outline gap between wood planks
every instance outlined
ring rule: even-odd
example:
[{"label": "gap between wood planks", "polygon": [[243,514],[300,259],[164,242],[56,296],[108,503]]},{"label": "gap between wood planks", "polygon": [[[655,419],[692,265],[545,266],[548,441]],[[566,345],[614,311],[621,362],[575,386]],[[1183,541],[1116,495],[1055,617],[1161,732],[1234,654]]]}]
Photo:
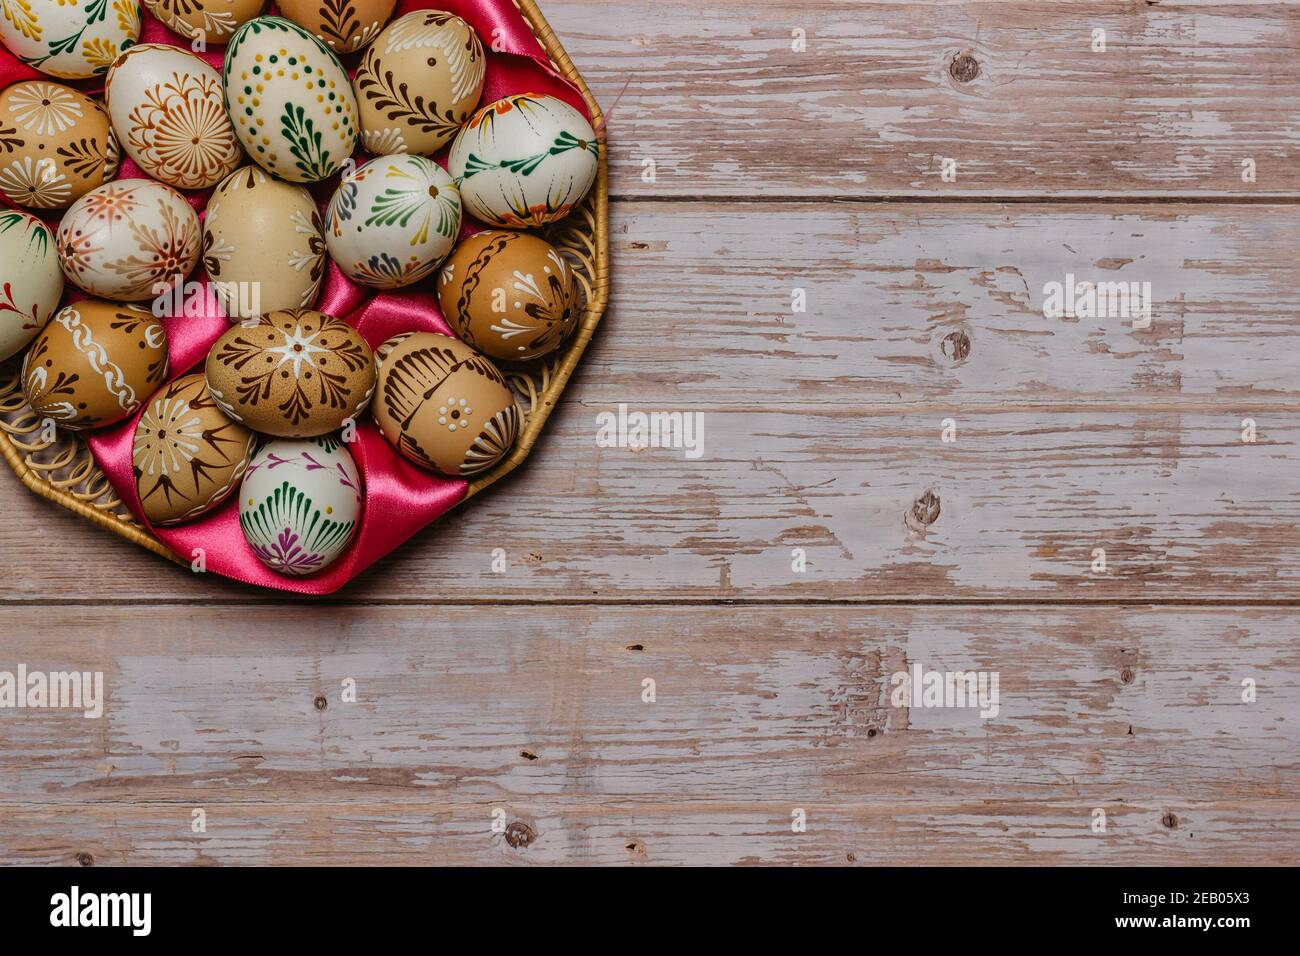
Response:
[{"label": "gap between wood planks", "polygon": [[744,204],[755,205],[768,203],[811,205],[848,203],[918,205],[949,203],[971,205],[994,204],[1078,205],[1091,203],[1104,205],[1125,206],[1133,204],[1178,204],[1215,206],[1258,205],[1300,205],[1300,195],[1289,193],[1239,195],[1235,194],[1123,193],[1080,193],[1054,194],[1031,193],[989,194],[970,193],[946,195],[847,193],[830,195],[810,194],[696,194],[692,195],[654,194],[610,195],[610,204]]},{"label": "gap between wood planks", "polygon": [[903,608],[933,607],[954,608],[1005,608],[1010,610],[1040,608],[1147,608],[1158,610],[1178,608],[1239,609],[1287,609],[1300,607],[1300,597],[1288,599],[1169,598],[1164,600],[1100,598],[1095,600],[1076,598],[908,598],[895,596],[878,598],[688,598],[518,598],[498,597],[487,599],[352,599],[336,596],[318,597],[276,592],[276,596],[264,598],[216,598],[172,599],[145,598],[95,599],[0,599],[0,610],[53,607],[209,607],[227,609],[264,609],[296,604],[315,606],[394,608],[409,607],[496,607],[506,609],[534,607],[554,608],[615,607],[626,609],[661,607],[754,607],[823,609],[840,607]]}]

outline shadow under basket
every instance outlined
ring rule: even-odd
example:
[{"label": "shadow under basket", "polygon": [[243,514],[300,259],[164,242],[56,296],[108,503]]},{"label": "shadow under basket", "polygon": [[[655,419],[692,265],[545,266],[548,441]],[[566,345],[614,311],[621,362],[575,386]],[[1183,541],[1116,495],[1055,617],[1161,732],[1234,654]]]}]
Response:
[{"label": "shadow under basket", "polygon": [[[533,0],[513,0],[557,70],[579,90],[587,106],[601,145],[597,178],[583,203],[562,221],[536,231],[560,250],[571,263],[584,305],[576,330],[562,349],[538,361],[501,367],[519,399],[524,424],[512,452],[492,469],[470,482],[463,503],[513,471],[527,458],[594,333],[607,303],[609,285],[608,218],[608,178],[603,115],[584,81]],[[86,445],[76,434],[47,428],[26,403],[21,387],[22,352],[0,365],[0,453],[19,479],[34,493],[153,552],[187,567],[191,562],[176,555],[143,527],[118,497]]]}]

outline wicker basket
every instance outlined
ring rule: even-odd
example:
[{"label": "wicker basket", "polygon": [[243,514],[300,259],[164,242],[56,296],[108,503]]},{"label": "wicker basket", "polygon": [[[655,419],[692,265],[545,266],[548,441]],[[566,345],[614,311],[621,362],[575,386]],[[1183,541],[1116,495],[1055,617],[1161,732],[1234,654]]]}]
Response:
[{"label": "wicker basket", "polygon": [[[601,144],[597,181],[582,204],[564,220],[540,232],[570,260],[586,304],[577,328],[564,348],[547,358],[503,370],[519,397],[525,420],[513,452],[492,469],[469,483],[465,501],[506,476],[526,460],[559,397],[591,339],[605,309],[609,291],[608,242],[608,181],[604,124],[598,104],[533,0],[513,0],[547,53],[555,69],[574,84],[586,103]],[[188,567],[190,561],[179,557],[141,526],[116,495],[86,446],[75,434],[59,431],[50,437],[23,397],[20,373],[23,353],[0,365],[0,454],[23,483],[35,493],[147,549]]]}]

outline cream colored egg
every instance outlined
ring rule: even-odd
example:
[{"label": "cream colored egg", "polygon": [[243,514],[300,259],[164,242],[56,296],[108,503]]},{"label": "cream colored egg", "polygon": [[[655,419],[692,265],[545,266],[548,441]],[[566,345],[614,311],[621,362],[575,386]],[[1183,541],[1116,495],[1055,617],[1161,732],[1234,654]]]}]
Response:
[{"label": "cream colored egg", "polygon": [[315,183],[337,172],[353,153],[357,138],[357,106],[348,76],[334,54],[317,38],[296,24],[281,17],[259,17],[238,28],[227,48],[222,75],[226,104],[237,135],[252,159],[275,176],[295,182]]},{"label": "cream colored egg", "polygon": [[326,269],[326,248],[318,208],[306,188],[274,179],[257,166],[245,166],[222,181],[209,198],[203,223],[203,262],[216,296],[230,318],[251,318],[264,313],[293,308],[310,308],[316,301]]},{"label": "cream colored egg", "polygon": [[485,223],[514,228],[538,226],[563,218],[585,197],[597,174],[600,145],[587,119],[570,105],[553,96],[529,93],[505,97],[480,109],[456,137],[448,157],[448,169],[460,187],[465,210]]},{"label": "cream colored egg", "polygon": [[219,75],[214,68],[190,52],[161,44],[140,44],[122,54],[106,76],[105,100],[118,143],[146,175],[180,189],[193,190],[209,188],[237,168],[244,156],[225,110]]},{"label": "cream colored egg", "polygon": [[448,173],[432,160],[416,155],[380,156],[343,176],[327,211],[325,237],[331,257],[350,278],[365,285],[386,289],[409,285],[427,276],[452,248],[461,226],[460,195]]},{"label": "cream colored egg", "polygon": [[341,55],[359,50],[376,37],[391,16],[396,0],[277,0],[281,14],[313,33],[336,53]]},{"label": "cream colored egg", "polygon": [[28,213],[16,210],[0,210],[0,361],[10,358],[25,347],[45,325],[58,306],[64,287],[64,277],[60,268],[53,233],[42,221]]},{"label": "cream colored egg", "polygon": [[118,145],[110,125],[107,111],[99,104],[73,88],[43,80],[16,82],[0,92],[0,190],[15,203],[32,208],[46,209],[63,208],[116,175],[119,161]]},{"label": "cream colored egg", "polygon": [[157,285],[169,286],[188,276],[198,261],[200,242],[198,218],[189,203],[174,189],[151,180],[129,179],[109,183],[83,196],[64,215],[58,231],[58,250],[63,271],[70,281],[92,295],[124,302],[144,301],[158,296]]},{"label": "cream colored egg", "polygon": [[69,79],[81,79],[104,73],[121,52],[139,40],[141,26],[139,0],[1,0],[0,5],[0,38],[8,49],[24,62],[52,76]]},{"label": "cream colored egg", "polygon": [[128,417],[165,379],[168,366],[167,340],[162,324],[148,309],[90,298],[61,309],[35,338],[25,357],[21,374],[25,396],[35,415],[55,421],[62,429],[81,430],[111,425]]},{"label": "cream colored egg", "polygon": [[244,477],[240,493],[240,524],[246,540],[258,559],[272,569],[287,576],[303,576],[316,573],[338,559],[354,536],[360,524],[363,496],[361,478],[349,450],[333,436],[301,440],[277,440],[267,443],[255,456]]},{"label": "cream colored egg", "polygon": [[184,37],[202,39],[209,44],[225,43],[238,27],[261,14],[267,5],[267,0],[143,0],[144,4],[163,24]]},{"label": "cream colored egg", "polygon": [[419,10],[404,15],[387,26],[366,52],[354,76],[364,148],[375,154],[414,153],[430,156],[452,139],[477,105],[484,84],[485,60],[482,44],[473,29],[464,20],[442,10]]}]

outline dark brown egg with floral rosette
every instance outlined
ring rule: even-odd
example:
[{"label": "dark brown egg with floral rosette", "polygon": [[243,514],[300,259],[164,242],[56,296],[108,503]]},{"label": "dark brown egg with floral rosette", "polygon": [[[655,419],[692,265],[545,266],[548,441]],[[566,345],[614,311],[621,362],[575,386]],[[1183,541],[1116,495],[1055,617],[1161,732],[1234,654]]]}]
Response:
[{"label": "dark brown egg with floral rosette", "polygon": [[309,309],[275,311],[232,327],[213,344],[205,365],[206,382],[215,402],[230,417],[256,431],[270,435],[289,438],[319,436],[337,430],[367,407],[375,388],[376,368],[373,352],[360,334],[343,320]]},{"label": "dark brown egg with floral rosette", "polygon": [[223,502],[238,486],[256,446],[256,435],[246,427],[231,420],[213,401],[201,372],[180,377],[159,391],[148,401],[136,427],[133,446],[133,469],[139,497],[146,517],[156,525],[179,524],[199,517]]},{"label": "dark brown egg with floral rosette", "polygon": [[444,335],[420,332],[397,337],[380,347],[381,365],[372,413],[386,439],[404,456],[422,466],[452,477],[471,477],[495,465],[513,446],[521,424],[516,401],[499,369],[461,341]]}]

